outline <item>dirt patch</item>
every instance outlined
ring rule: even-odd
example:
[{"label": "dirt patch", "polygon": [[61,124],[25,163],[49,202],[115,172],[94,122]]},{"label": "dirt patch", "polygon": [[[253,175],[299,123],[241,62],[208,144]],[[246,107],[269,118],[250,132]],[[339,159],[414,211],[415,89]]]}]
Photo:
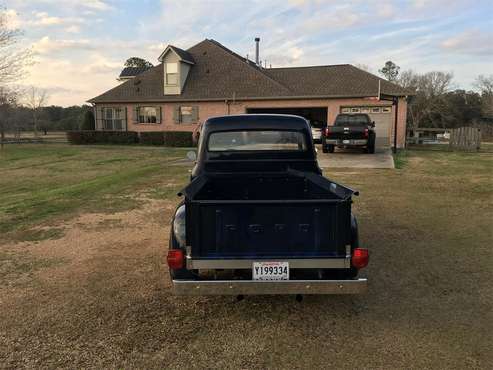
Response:
[{"label": "dirt patch", "polygon": [[[75,368],[387,368],[487,368],[492,362],[492,308],[491,195],[479,191],[476,182],[491,190],[491,180],[477,174],[471,187],[467,176],[459,183],[454,176],[457,163],[449,164],[451,175],[434,175],[436,168],[419,169],[430,165],[429,161],[420,162],[411,157],[404,171],[371,170],[331,172],[327,175],[362,192],[355,200],[354,209],[359,221],[361,245],[370,249],[369,294],[359,296],[307,296],[300,304],[291,296],[252,296],[238,303],[234,297],[172,297],[165,260],[170,219],[177,201],[174,195],[167,200],[138,198],[139,209],[111,213],[88,213],[51,227],[64,230],[62,238],[2,244],[0,251],[0,368],[66,367]],[[174,189],[174,182],[165,180],[160,190],[165,196]]]}]

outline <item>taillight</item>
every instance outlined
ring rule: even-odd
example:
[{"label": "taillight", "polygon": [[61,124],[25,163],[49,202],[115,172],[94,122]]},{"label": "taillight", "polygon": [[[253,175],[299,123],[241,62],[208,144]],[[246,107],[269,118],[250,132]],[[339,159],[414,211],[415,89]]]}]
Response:
[{"label": "taillight", "polygon": [[182,250],[178,249],[173,249],[168,251],[167,258],[167,263],[170,269],[180,269],[184,267],[184,254]]},{"label": "taillight", "polygon": [[366,128],[364,132],[364,135],[367,139],[369,135],[369,130]]},{"label": "taillight", "polygon": [[324,134],[326,137],[329,136],[330,132],[329,127],[326,127],[324,130]]},{"label": "taillight", "polygon": [[368,249],[360,248],[355,248],[353,251],[351,262],[352,266],[356,268],[357,269],[361,269],[367,266],[368,265],[369,257]]}]

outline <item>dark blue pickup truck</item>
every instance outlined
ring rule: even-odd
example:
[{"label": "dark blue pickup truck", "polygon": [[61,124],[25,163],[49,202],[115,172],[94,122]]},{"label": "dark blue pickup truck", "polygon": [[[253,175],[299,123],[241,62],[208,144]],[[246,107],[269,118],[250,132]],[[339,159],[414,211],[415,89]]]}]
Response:
[{"label": "dark blue pickup truck", "polygon": [[174,293],[180,295],[308,294],[344,294],[366,292],[368,280],[357,277],[359,271],[368,264],[368,251],[359,245],[357,222],[351,211],[352,198],[357,192],[323,177],[317,161],[309,124],[303,117],[284,115],[238,115],[212,118],[204,123],[199,141],[197,161],[193,170],[190,184],[179,194],[185,198],[177,208],[172,221],[169,250],[167,257]]}]

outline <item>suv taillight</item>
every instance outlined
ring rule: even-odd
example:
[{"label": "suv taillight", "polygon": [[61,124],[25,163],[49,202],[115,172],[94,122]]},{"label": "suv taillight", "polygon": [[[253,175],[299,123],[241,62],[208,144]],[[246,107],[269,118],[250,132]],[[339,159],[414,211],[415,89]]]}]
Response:
[{"label": "suv taillight", "polygon": [[167,263],[170,269],[180,269],[184,267],[184,254],[182,250],[178,249],[173,249],[168,251],[167,258]]},{"label": "suv taillight", "polygon": [[369,135],[369,130],[366,128],[364,132],[364,135],[367,139]]},{"label": "suv taillight", "polygon": [[369,257],[368,249],[360,248],[355,248],[352,255],[351,262],[352,266],[356,268],[357,269],[361,269],[367,266],[368,265]]},{"label": "suv taillight", "polygon": [[327,126],[324,130],[324,136],[327,136],[325,137],[329,136],[330,132],[329,126],[328,128]]}]

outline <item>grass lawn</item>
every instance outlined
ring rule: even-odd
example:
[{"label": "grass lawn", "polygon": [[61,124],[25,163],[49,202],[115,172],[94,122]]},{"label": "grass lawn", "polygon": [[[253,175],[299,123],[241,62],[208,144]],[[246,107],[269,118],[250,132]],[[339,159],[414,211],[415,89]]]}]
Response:
[{"label": "grass lawn", "polygon": [[149,147],[101,146],[91,147],[83,146],[23,144],[19,145],[7,145],[0,153],[0,231],[4,237],[31,238],[30,228],[47,223],[52,223],[85,211],[113,211],[137,206],[136,193],[144,191],[152,192],[160,191],[160,186],[164,186],[171,194],[176,193],[181,185],[185,183],[187,176],[181,169],[175,166],[169,166],[169,162],[185,157],[187,149],[181,148],[169,148],[165,149]]},{"label": "grass lawn", "polygon": [[160,368],[489,368],[493,362],[493,247],[493,152],[469,153],[411,150],[400,155],[398,169],[328,169],[324,175],[360,191],[361,196],[354,198],[354,210],[359,220],[361,246],[370,248],[369,294],[354,296],[308,296],[299,304],[290,296],[253,296],[239,302],[230,297],[172,297],[167,269],[164,265],[170,218],[178,200],[174,193],[187,181],[189,167],[169,165],[172,160],[184,157],[186,150],[132,147],[25,146],[8,146],[0,158],[0,236],[0,362],[4,367]]}]

